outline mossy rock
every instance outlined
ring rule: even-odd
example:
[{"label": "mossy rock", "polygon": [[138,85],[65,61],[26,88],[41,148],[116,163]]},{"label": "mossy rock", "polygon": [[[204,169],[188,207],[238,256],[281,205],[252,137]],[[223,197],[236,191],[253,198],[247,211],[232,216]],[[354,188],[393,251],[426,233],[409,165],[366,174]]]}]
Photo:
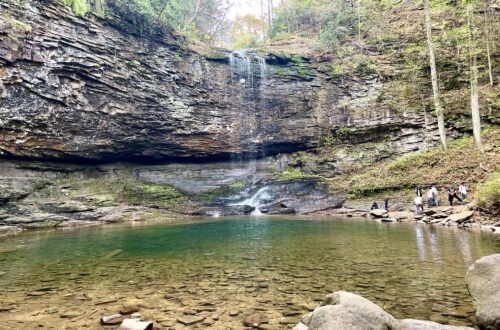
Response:
[{"label": "mossy rock", "polygon": [[185,201],[186,196],[171,186],[151,183],[133,182],[129,182],[124,185],[122,197],[123,197],[123,201],[129,204],[158,208],[167,208],[178,205]]},{"label": "mossy rock", "polygon": [[217,198],[234,194],[243,189],[246,185],[246,181],[237,181],[227,185],[208,191],[196,196],[196,199],[201,202],[208,203],[212,202]]},{"label": "mossy rock", "polygon": [[320,179],[320,176],[312,174],[305,173],[300,170],[296,169],[292,169],[288,168],[290,169],[285,169],[284,171],[277,173],[273,176],[276,181],[299,181],[303,180]]}]

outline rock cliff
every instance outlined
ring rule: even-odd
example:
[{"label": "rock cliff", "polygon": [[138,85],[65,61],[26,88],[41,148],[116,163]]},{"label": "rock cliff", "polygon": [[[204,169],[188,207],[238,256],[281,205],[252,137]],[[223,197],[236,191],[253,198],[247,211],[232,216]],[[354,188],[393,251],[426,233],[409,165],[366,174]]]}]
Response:
[{"label": "rock cliff", "polygon": [[[401,109],[397,112],[374,108],[373,102],[386,78],[379,75],[367,74],[345,80],[332,78],[320,62],[298,56],[234,53],[215,51],[200,54],[184,46],[174,35],[160,40],[137,37],[120,31],[108,22],[93,16],[83,18],[75,16],[64,6],[55,1],[28,1],[21,4],[12,0],[1,2],[0,32],[0,156],[7,157],[76,162],[107,162],[121,160],[149,161],[233,159],[269,155],[313,148],[325,137],[348,127],[354,142],[386,141],[396,154],[423,148],[424,116]],[[435,122],[429,117],[426,133],[432,145],[435,135]],[[345,111],[348,102],[351,110]]]}]

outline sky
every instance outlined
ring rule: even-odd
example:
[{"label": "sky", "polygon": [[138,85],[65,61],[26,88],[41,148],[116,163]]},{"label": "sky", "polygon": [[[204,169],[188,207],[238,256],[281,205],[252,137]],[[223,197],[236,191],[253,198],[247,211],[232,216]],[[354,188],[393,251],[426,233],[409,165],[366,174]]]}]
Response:
[{"label": "sky", "polygon": [[252,14],[256,16],[260,16],[260,0],[229,0],[232,5],[229,15],[229,18],[232,19],[236,18],[238,16],[243,16],[247,14]]}]

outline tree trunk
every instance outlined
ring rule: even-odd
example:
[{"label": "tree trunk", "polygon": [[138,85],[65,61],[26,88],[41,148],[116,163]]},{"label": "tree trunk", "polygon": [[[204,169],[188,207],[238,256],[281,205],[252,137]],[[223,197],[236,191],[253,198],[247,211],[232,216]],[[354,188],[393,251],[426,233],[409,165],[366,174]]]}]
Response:
[{"label": "tree trunk", "polygon": [[475,46],[475,40],[473,28],[473,5],[469,3],[467,6],[467,15],[469,38],[470,71],[471,99],[471,108],[472,116],[473,132],[474,140],[477,148],[481,151],[483,151],[483,148],[481,138],[481,121],[479,108],[478,85],[478,79],[477,58]]},{"label": "tree trunk", "polygon": [[199,9],[201,1],[202,0],[197,0],[194,10],[194,12],[190,19],[189,20],[184,26],[182,30],[185,31],[186,31],[189,26],[193,23],[196,18],[198,14]]},{"label": "tree trunk", "polygon": [[421,99],[424,116],[425,132],[425,137],[424,141],[425,143],[425,147],[428,148],[429,146],[429,137],[428,124],[428,120],[427,115],[426,108],[423,95],[421,93]]},{"label": "tree trunk", "polygon": [[361,10],[360,6],[361,6],[359,1],[355,4],[355,8],[357,16],[357,20],[358,20],[357,24],[358,36],[358,41],[361,46]]},{"label": "tree trunk", "polygon": [[439,132],[441,145],[443,150],[446,151],[447,149],[446,131],[445,129],[444,120],[443,109],[441,105],[438,81],[435,59],[434,51],[432,41],[432,23],[429,10],[429,5],[428,0],[424,0],[425,23],[429,54],[429,63],[431,71],[431,77],[433,93],[434,102],[435,106]]},{"label": "tree trunk", "polygon": [[262,36],[264,42],[266,40],[265,23],[265,15],[264,4],[264,0],[260,0],[261,6],[261,12],[262,30]]},{"label": "tree trunk", "polygon": [[488,12],[490,8],[489,4],[489,0],[485,0],[485,6],[484,10],[485,20],[485,32],[486,46],[487,52],[488,70],[490,85],[493,86],[494,84],[493,76],[492,71],[491,55],[490,46],[490,39],[489,34],[490,30],[489,23],[489,19]]},{"label": "tree trunk", "polygon": [[290,5],[288,1],[286,1],[286,12],[287,28],[287,33],[290,34],[291,30],[290,13]]}]

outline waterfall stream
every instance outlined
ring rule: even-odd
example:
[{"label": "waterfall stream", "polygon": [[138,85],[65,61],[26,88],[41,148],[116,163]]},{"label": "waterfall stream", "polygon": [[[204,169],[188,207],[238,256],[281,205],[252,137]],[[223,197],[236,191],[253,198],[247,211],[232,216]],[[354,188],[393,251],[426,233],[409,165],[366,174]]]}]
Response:
[{"label": "waterfall stream", "polygon": [[[260,121],[256,114],[259,113],[258,108],[265,106],[265,102],[261,98],[261,87],[265,82],[267,78],[267,70],[265,58],[253,53],[246,49],[232,51],[229,57],[231,81],[233,87],[231,97],[237,98],[241,98],[242,107],[239,111],[239,126],[234,130],[233,137],[239,144],[240,148],[240,154],[232,157],[232,162],[240,162],[244,161],[248,163],[248,171],[252,177],[254,188],[256,183],[257,161],[258,156],[265,157],[265,151],[263,145],[259,146],[260,139],[259,134]],[[261,211],[259,209],[270,197],[267,187],[262,187],[255,193],[242,201],[229,205],[248,205],[255,208],[251,215],[260,215]]]},{"label": "waterfall stream", "polygon": [[233,87],[231,96],[237,105],[240,100],[242,107],[239,111],[239,126],[233,132],[233,138],[239,143],[240,149],[240,155],[233,157],[233,161],[240,161],[244,160],[251,161],[256,159],[259,152],[259,121],[256,115],[258,107],[266,106],[264,102],[260,102],[260,87],[267,78],[267,71],[265,59],[257,54],[251,53],[246,49],[232,51],[229,57],[230,74],[231,83]]},{"label": "waterfall stream", "polygon": [[259,147],[260,138],[259,133],[260,122],[256,115],[259,107],[265,106],[265,102],[261,102],[260,92],[260,86],[264,83],[267,78],[267,69],[265,59],[257,54],[250,53],[248,49],[232,51],[229,56],[230,68],[230,80],[233,87],[231,93],[231,98],[240,98],[242,107],[239,111],[238,126],[233,129],[233,139],[239,144],[240,154],[231,156],[231,162],[240,162],[244,161],[248,163],[250,173],[256,173],[256,159],[260,156],[265,156],[265,152],[262,146]]}]

